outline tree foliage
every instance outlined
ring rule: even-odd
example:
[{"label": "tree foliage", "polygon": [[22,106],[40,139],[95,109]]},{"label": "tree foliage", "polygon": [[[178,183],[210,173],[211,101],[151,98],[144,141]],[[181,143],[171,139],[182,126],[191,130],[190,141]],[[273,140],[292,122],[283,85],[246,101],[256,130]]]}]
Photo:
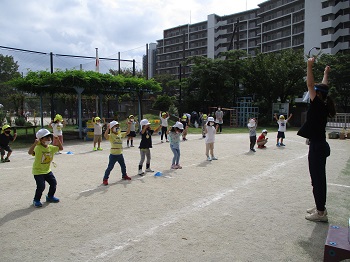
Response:
[{"label": "tree foliage", "polygon": [[317,61],[315,65],[315,75],[316,81],[321,82],[324,69],[327,64],[332,68],[329,74],[329,85],[331,89],[330,95],[332,96],[336,103],[339,109],[340,109],[344,112],[349,112],[348,108],[350,104],[350,52],[344,53],[340,53],[334,54],[336,55],[323,54]]},{"label": "tree foliage", "polygon": [[58,71],[52,74],[46,71],[30,72],[23,78],[17,78],[9,82],[10,85],[20,90],[30,93],[41,94],[39,93],[60,94],[75,94],[76,92],[74,88],[77,87],[84,88],[84,94],[87,95],[127,93],[132,92],[156,92],[161,90],[160,84],[153,80],[146,80],[142,78],[132,77],[125,77],[121,75],[115,76],[108,74],[103,74],[92,71],[69,70],[65,71]]},{"label": "tree foliage", "polygon": [[305,90],[305,83],[303,79],[305,75],[305,63],[302,51],[286,50],[278,53],[260,53],[255,57],[250,57],[245,60],[244,80],[243,83],[247,93],[255,96],[255,99],[261,102],[260,105],[270,108],[272,103],[277,101],[278,99],[282,102],[291,101],[296,96],[300,96]]}]

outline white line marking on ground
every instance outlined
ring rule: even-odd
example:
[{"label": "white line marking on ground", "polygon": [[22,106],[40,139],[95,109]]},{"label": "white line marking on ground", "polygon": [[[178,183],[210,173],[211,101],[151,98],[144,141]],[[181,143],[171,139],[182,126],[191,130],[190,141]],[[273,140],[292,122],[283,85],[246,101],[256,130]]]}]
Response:
[{"label": "white line marking on ground", "polygon": [[32,166],[22,166],[24,167],[20,166],[22,167],[14,167],[4,168],[0,168],[0,170],[10,170],[19,169],[28,168],[32,168]]},{"label": "white line marking on ground", "polygon": [[127,247],[134,243],[139,242],[143,239],[149,236],[153,235],[158,231],[168,226],[189,215],[215,203],[234,192],[238,189],[244,187],[265,177],[267,177],[273,173],[279,175],[280,173],[275,171],[280,169],[283,166],[289,165],[290,163],[300,159],[305,158],[308,154],[304,154],[298,157],[276,164],[275,164],[265,171],[259,174],[252,177],[248,178],[233,188],[228,189],[217,193],[213,195],[203,198],[195,202],[191,205],[178,210],[160,220],[164,221],[157,220],[157,224],[147,229],[142,233],[127,240],[122,243],[104,251],[88,261],[98,260],[113,256],[117,251],[122,250]]},{"label": "white line marking on ground", "polygon": [[328,185],[342,187],[346,188],[350,188],[350,186],[337,184],[329,183],[327,183]]}]

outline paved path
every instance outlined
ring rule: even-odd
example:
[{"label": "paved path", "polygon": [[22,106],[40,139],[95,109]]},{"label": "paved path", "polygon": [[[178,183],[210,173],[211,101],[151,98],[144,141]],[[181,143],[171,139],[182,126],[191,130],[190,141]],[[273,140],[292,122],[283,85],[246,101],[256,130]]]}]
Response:
[{"label": "paved path", "polygon": [[[111,175],[109,187],[101,186],[102,177],[108,161],[108,142],[103,142],[104,151],[92,152],[92,142],[70,142],[65,144],[63,154],[55,156],[54,162],[58,165],[53,170],[58,182],[57,196],[62,200],[57,204],[46,204],[38,210],[31,205],[36,183],[31,174],[33,158],[27,155],[26,150],[15,150],[10,163],[0,164],[0,261],[177,261],[322,261],[324,245],[329,224],[346,227],[350,212],[349,194],[350,190],[350,140],[329,140],[332,151],[327,163],[329,223],[314,223],[304,219],[306,209],[314,206],[308,172],[307,149],[304,140],[291,131],[286,132],[286,147],[276,148],[274,144],[276,132],[269,133],[270,141],[267,150],[259,150],[255,153],[248,152],[249,142],[248,134],[216,135],[215,152],[219,160],[208,162],[204,155],[204,142],[199,135],[188,135],[188,141],[181,143],[181,158],[182,170],[169,170],[172,156],[168,143],[159,143],[159,136],[153,136],[154,145],[151,166],[156,171],[161,171],[163,176],[158,177],[148,174],[142,178],[136,175],[140,156],[137,147],[124,149],[128,173],[132,178],[131,182],[122,181],[119,166],[115,167]],[[135,146],[140,142],[136,139]]]}]

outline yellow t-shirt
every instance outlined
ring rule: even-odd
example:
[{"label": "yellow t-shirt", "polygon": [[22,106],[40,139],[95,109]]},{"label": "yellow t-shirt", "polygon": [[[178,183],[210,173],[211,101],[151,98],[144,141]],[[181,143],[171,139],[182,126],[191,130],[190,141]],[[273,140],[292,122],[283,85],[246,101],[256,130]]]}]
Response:
[{"label": "yellow t-shirt", "polygon": [[121,132],[117,134],[111,133],[108,135],[108,139],[111,144],[110,154],[117,155],[123,154],[122,153],[122,138],[126,137],[126,132]]},{"label": "yellow t-shirt", "polygon": [[38,175],[47,174],[52,171],[50,165],[53,159],[54,154],[60,150],[57,146],[50,145],[47,147],[45,147],[41,145],[38,145],[34,147],[35,157],[32,170],[33,175]]}]

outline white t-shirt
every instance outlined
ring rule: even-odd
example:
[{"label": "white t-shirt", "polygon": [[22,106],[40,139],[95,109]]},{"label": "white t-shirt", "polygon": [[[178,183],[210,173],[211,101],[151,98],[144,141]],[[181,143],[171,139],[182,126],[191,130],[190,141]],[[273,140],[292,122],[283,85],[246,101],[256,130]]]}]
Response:
[{"label": "white t-shirt", "polygon": [[51,123],[51,125],[53,129],[53,134],[56,136],[62,136],[62,132],[63,124],[60,122],[56,123]]},{"label": "white t-shirt", "polygon": [[278,120],[277,122],[279,126],[278,131],[281,132],[286,132],[286,130],[287,122],[289,121],[285,120]]},{"label": "white t-shirt", "polygon": [[103,124],[99,123],[94,123],[94,135],[102,135],[102,130]]},{"label": "white t-shirt", "polygon": [[207,131],[205,139],[205,143],[214,143],[215,141],[216,128],[213,126],[206,126]]},{"label": "white t-shirt", "polygon": [[161,122],[161,126],[166,127],[168,127],[168,121],[169,117],[163,118],[164,117],[160,117]]}]

